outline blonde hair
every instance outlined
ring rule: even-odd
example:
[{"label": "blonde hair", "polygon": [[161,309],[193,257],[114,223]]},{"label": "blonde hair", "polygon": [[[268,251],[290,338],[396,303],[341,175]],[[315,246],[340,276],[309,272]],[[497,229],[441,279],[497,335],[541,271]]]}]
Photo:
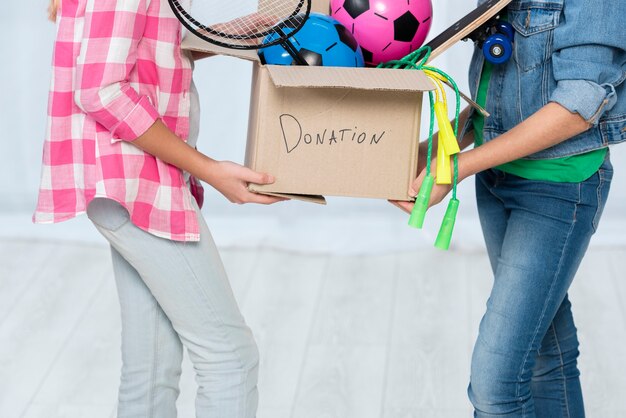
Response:
[{"label": "blonde hair", "polygon": [[50,2],[48,8],[48,17],[50,21],[55,22],[57,17],[57,13],[60,1],[61,0],[50,0]]}]

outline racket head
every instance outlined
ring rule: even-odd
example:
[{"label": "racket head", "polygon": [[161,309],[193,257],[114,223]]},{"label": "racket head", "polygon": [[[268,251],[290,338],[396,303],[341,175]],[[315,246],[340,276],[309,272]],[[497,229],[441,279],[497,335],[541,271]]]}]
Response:
[{"label": "racket head", "polygon": [[[187,30],[202,39],[213,44],[226,48],[252,50],[281,44],[300,30],[311,13],[311,0],[192,0],[167,0],[174,14]],[[291,30],[287,33],[280,29],[288,26]]]}]

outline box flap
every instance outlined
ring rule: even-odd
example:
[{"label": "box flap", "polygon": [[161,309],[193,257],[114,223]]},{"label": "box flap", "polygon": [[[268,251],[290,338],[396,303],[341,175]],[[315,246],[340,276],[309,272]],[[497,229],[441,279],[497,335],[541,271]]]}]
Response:
[{"label": "box flap", "polygon": [[[365,90],[403,91],[424,91],[433,90],[434,86],[421,71],[395,71],[388,69],[366,68],[318,67],[297,67],[268,65],[267,69],[274,84],[278,87],[298,87],[321,88],[325,87],[350,88]],[[258,52],[254,50],[240,50],[221,47],[210,43],[189,32],[182,42],[182,49],[211,55],[221,55],[230,56],[258,63]],[[467,96],[461,92],[462,97],[473,107],[486,117],[490,116],[485,110]]]},{"label": "box flap", "polygon": [[250,190],[260,194],[285,198],[293,200],[297,200],[305,202],[318,204],[323,205],[327,204],[326,200],[324,196],[316,195],[311,195],[288,193],[282,193],[262,191],[258,191],[253,188],[255,187],[249,187]]},{"label": "box flap", "polygon": [[230,56],[250,61],[258,62],[259,60],[257,50],[250,50],[232,49],[218,46],[200,38],[191,32],[187,32],[187,33],[181,44],[181,48],[184,50],[194,51],[206,54]]},{"label": "box flap", "polygon": [[323,67],[300,67],[267,65],[267,69],[274,85],[280,87],[325,88],[346,88],[364,90],[399,91],[406,91],[413,92],[433,90],[434,85],[422,71],[414,71],[367,68]]},{"label": "box flap", "polygon": [[[483,116],[487,118],[491,115],[482,107],[476,102],[470,98],[470,97],[459,90],[460,95],[466,102]],[[453,90],[455,90],[454,89],[453,85],[449,82],[445,80],[443,82],[447,85]]]},{"label": "box flap", "polygon": [[312,0],[312,6],[311,11],[326,14],[328,14],[330,7],[330,0]]}]

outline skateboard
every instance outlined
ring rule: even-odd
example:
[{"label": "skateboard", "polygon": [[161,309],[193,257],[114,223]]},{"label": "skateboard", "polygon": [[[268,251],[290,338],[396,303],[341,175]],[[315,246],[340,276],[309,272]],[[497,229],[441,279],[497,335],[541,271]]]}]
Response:
[{"label": "skateboard", "polygon": [[470,12],[430,41],[426,45],[431,48],[431,53],[429,62],[435,58],[460,40],[471,39],[474,41],[481,43],[480,47],[488,50],[488,53],[500,60],[504,58],[508,59],[507,52],[509,57],[513,35],[514,32],[508,23],[504,24],[494,22],[498,15],[512,0],[488,0]]}]

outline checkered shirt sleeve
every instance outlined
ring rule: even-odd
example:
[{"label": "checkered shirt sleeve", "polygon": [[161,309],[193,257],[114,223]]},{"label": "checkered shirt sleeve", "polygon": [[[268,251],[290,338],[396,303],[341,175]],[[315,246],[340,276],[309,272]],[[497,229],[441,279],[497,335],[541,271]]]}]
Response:
[{"label": "checkered shirt sleeve", "polygon": [[143,134],[158,118],[181,138],[186,139],[189,132],[189,89],[191,81],[191,61],[180,49],[181,28],[165,0],[63,0],[58,15],[48,112],[48,126],[44,146],[40,193],[33,221],[41,223],[59,222],[83,214],[92,198],[105,197],[118,201],[129,211],[131,222],[150,233],[171,240],[194,241],[199,239],[199,228],[192,195],[180,170],[132,146],[132,141]]}]

